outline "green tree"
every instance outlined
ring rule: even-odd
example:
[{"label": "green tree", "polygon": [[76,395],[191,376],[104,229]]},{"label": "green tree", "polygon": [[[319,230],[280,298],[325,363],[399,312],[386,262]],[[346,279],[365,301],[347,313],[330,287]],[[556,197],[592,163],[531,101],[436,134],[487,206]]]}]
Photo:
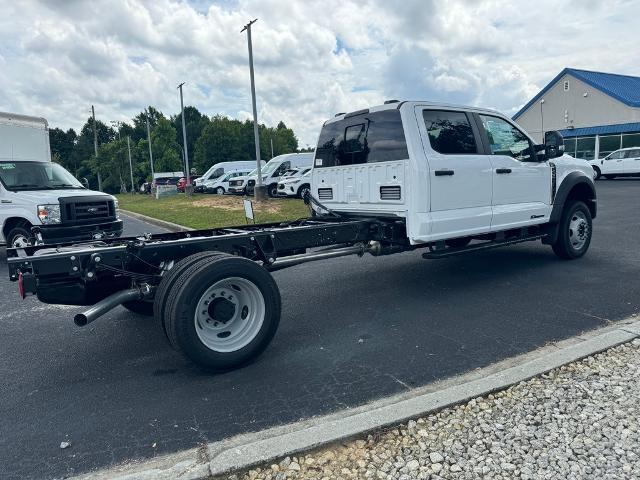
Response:
[{"label": "green tree", "polygon": [[[202,132],[209,122],[209,119],[199,111],[196,107],[191,106],[187,106],[184,108],[185,116],[185,124],[187,136],[187,149],[191,166],[194,162],[195,156],[195,149],[196,143]],[[176,142],[183,147],[182,117],[181,112],[171,119],[173,125],[176,130]]]}]

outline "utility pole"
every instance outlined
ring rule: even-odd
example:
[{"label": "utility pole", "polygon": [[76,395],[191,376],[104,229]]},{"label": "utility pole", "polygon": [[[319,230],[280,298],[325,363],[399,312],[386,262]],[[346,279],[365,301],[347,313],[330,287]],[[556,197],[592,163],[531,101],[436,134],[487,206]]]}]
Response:
[{"label": "utility pole", "polygon": [[94,151],[96,159],[97,176],[98,182],[98,191],[102,191],[101,181],[101,177],[99,169],[98,160],[97,134],[94,105],[91,106],[93,123],[94,143]]},{"label": "utility pole", "polygon": [[274,139],[270,138],[271,150],[271,158],[275,157],[274,156],[273,144],[273,140]]},{"label": "utility pole", "polygon": [[153,185],[154,177],[154,169],[153,158],[151,140],[150,134],[149,117],[148,111],[147,110],[146,121],[146,125],[148,138],[149,152],[150,159],[151,175],[151,181]]},{"label": "utility pole", "polygon": [[183,92],[182,88],[185,82],[183,82],[177,87],[180,91],[181,115],[182,119],[183,141],[184,152],[185,162],[185,170],[186,168],[185,176],[186,180],[185,187],[185,195],[192,195],[193,191],[190,180],[190,176],[188,156],[187,140],[184,109],[183,102]]},{"label": "utility pole", "polygon": [[266,199],[266,191],[262,184],[260,149],[259,132],[257,118],[256,98],[255,89],[253,58],[252,46],[251,27],[258,19],[254,19],[244,26],[241,32],[247,31],[248,46],[250,73],[252,103],[254,126],[254,135],[256,156],[257,168],[257,175],[256,184],[254,190],[254,194],[256,201],[258,201]]},{"label": "utility pole", "polygon": [[130,168],[131,191],[132,194],[135,193],[134,180],[133,181],[132,162],[130,146],[130,136],[127,136],[127,141],[128,153]]}]

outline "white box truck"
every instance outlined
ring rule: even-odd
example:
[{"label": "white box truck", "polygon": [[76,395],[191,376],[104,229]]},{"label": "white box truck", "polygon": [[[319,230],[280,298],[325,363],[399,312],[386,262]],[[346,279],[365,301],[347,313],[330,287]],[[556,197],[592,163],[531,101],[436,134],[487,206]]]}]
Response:
[{"label": "white box truck", "polygon": [[0,242],[16,248],[32,245],[38,240],[47,244],[116,237],[121,236],[123,224],[119,218],[117,200],[112,196],[104,193],[88,190],[70,173],[61,166],[51,161],[48,122],[43,118],[0,112],[0,222],[2,226],[0,233]]}]

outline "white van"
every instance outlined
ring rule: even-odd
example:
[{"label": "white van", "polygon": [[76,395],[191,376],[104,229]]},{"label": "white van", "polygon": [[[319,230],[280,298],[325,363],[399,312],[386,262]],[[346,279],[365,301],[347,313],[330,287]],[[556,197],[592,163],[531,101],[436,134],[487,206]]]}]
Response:
[{"label": "white van", "polygon": [[[268,196],[277,197],[278,183],[287,171],[294,169],[303,169],[312,167],[314,155],[314,153],[294,153],[288,154],[280,155],[271,159],[262,169],[262,184],[267,187]],[[257,175],[246,177],[246,181],[242,187],[247,195],[253,195],[253,191],[257,180]]]},{"label": "white van", "polygon": [[[117,200],[111,195],[86,189],[75,177],[61,166],[51,162],[48,122],[43,118],[0,112],[0,222],[2,226],[0,233],[0,242],[5,243],[10,247],[19,248],[32,245],[39,236],[44,243],[60,243],[120,236],[124,224],[119,218]],[[38,227],[39,232],[32,231],[32,227]]]},{"label": "white van", "polygon": [[[247,161],[240,161],[220,162],[213,165],[199,178],[193,181],[195,191],[205,191],[203,186],[204,182],[217,179],[225,173],[232,171],[242,170],[249,171],[253,170],[257,165],[255,160],[251,160]],[[265,161],[261,160],[261,165],[265,166]]]}]

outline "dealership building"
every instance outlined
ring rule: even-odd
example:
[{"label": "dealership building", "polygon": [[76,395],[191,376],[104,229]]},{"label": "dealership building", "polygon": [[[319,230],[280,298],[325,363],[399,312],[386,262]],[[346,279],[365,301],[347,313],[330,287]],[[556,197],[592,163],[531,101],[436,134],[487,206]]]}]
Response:
[{"label": "dealership building", "polygon": [[545,131],[559,130],[565,140],[565,151],[572,156],[589,160],[603,157],[620,148],[640,146],[640,77],[566,68],[512,117],[520,125],[537,141],[542,143]]}]

